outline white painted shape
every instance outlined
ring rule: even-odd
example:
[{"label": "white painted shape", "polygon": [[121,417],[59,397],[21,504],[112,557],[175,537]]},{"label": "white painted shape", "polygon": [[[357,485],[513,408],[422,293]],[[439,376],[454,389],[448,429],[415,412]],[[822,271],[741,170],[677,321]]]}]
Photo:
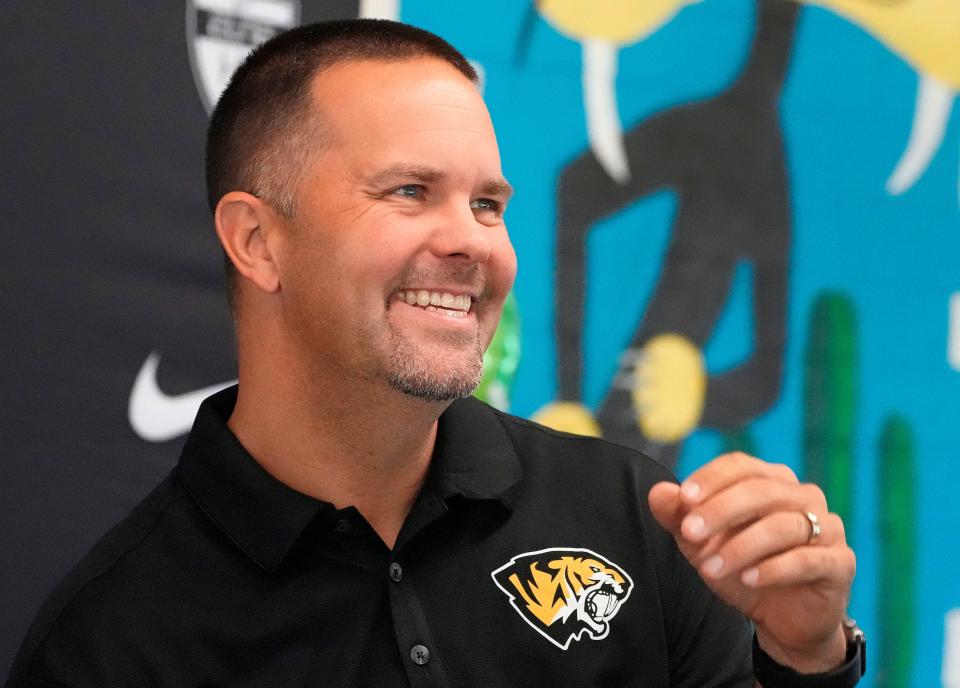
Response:
[{"label": "white painted shape", "polygon": [[618,66],[618,47],[614,44],[603,40],[589,39],[583,42],[583,72],[582,77],[588,137],[591,149],[606,172],[618,183],[625,184],[630,178],[629,165],[624,145],[622,125],[620,121],[616,96],[616,78]]},{"label": "white painted shape", "polygon": [[156,374],[161,356],[159,352],[154,351],[147,357],[135,379],[128,404],[128,419],[134,432],[144,440],[152,442],[160,442],[170,440],[187,433],[191,427],[201,402],[207,397],[235,383],[231,381],[176,395],[166,395],[159,387]]},{"label": "white painted shape", "polygon": [[942,688],[960,688],[960,607],[948,611],[945,617],[945,625],[943,658],[941,676]]},{"label": "white painted shape", "polygon": [[894,171],[887,182],[886,189],[890,194],[898,195],[908,190],[917,181],[927,168],[942,143],[956,93],[952,88],[927,75],[921,75],[919,81],[912,128],[906,148]]},{"label": "white painted shape", "polygon": [[467,60],[477,73],[478,80],[476,86],[481,95],[483,95],[485,91],[486,81],[486,71],[484,66],[479,61],[472,59]]},{"label": "white painted shape", "polygon": [[960,292],[955,292],[950,296],[948,308],[948,346],[947,357],[949,365],[955,370],[960,372]]},{"label": "white painted shape", "polygon": [[509,410],[509,400],[505,385],[499,382],[492,382],[487,389],[487,400],[490,405],[499,410],[505,412]]},{"label": "white painted shape", "polygon": [[360,0],[359,17],[366,18],[387,19],[395,21],[399,21],[400,13],[400,0]]}]

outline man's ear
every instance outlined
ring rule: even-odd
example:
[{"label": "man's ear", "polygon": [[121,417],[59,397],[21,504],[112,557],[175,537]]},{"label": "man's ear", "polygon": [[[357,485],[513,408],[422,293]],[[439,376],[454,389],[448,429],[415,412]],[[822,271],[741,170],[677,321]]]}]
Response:
[{"label": "man's ear", "polygon": [[217,233],[224,250],[239,274],[246,278],[263,291],[273,293],[279,290],[280,280],[275,257],[267,240],[268,236],[275,228],[277,218],[268,205],[256,197],[246,192],[232,191],[222,196],[215,210],[215,224]]}]

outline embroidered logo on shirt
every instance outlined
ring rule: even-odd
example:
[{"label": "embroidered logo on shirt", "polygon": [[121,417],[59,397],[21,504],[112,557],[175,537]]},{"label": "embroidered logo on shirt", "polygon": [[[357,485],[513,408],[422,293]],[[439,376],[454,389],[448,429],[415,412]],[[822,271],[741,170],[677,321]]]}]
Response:
[{"label": "embroidered logo on shirt", "polygon": [[527,623],[559,648],[566,650],[572,641],[581,639],[584,634],[595,641],[604,638],[609,634],[611,621],[628,598],[633,587],[632,579],[621,567],[590,550],[575,548],[549,548],[517,555],[491,574],[497,586],[507,595],[515,609]]}]

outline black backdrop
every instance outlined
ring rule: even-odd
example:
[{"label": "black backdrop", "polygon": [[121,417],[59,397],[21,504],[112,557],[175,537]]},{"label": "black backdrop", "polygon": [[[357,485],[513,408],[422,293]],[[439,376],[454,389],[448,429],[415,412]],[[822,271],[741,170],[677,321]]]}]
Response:
[{"label": "black backdrop", "polygon": [[[222,288],[222,259],[204,199],[203,148],[207,115],[192,76],[183,2],[4,2],[0,3],[0,290],[0,353],[0,444],[4,453],[0,466],[0,677],[5,676],[28,624],[51,587],[109,526],[123,516],[175,463],[183,438],[147,443],[133,431],[126,415],[135,376],[152,351],[163,355],[157,375],[161,389],[173,395],[235,378],[231,328]],[[357,2],[303,3],[301,21],[357,15]]]}]

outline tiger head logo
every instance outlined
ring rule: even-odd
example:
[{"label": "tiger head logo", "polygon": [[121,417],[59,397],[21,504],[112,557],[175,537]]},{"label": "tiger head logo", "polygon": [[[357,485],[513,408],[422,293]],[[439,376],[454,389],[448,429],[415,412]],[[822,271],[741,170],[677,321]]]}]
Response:
[{"label": "tiger head logo", "polygon": [[491,574],[496,584],[509,598],[514,608],[528,624],[561,649],[566,650],[573,640],[580,640],[584,632],[594,641],[608,636],[611,621],[630,594],[634,583],[623,569],[590,550],[569,548],[550,548],[518,555]]}]

